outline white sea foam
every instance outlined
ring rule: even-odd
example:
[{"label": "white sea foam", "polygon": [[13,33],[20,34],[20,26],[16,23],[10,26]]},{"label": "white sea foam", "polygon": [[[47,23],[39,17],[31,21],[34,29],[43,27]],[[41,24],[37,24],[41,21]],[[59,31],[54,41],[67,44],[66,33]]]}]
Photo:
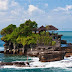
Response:
[{"label": "white sea foam", "polygon": [[[52,67],[72,67],[72,61],[70,60],[64,60],[51,62],[42,62],[38,61],[39,60],[37,59],[34,60],[38,60],[36,61],[35,61],[31,63],[30,62],[30,66],[35,67],[43,67],[47,68]],[[71,58],[70,57],[70,59],[71,59]]]},{"label": "white sea foam", "polygon": [[[60,67],[60,68],[67,68],[67,67],[72,67],[72,57],[67,58],[65,57],[65,59],[60,61],[54,61],[54,62],[41,62],[39,61],[39,58],[36,57],[30,57],[32,59],[30,63],[30,67],[17,67],[13,65],[13,66],[3,66],[3,68],[17,68],[18,70],[19,68],[23,68],[23,69],[33,69],[33,68],[50,68],[50,67],[55,67],[56,68],[56,67]],[[17,61],[17,62],[21,62],[21,61]],[[22,61],[23,62],[23,61]]]}]

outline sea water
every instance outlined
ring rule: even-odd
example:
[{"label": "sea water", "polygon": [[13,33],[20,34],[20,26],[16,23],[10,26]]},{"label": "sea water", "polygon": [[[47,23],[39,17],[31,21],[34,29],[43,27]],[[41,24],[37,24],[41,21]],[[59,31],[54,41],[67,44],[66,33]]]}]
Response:
[{"label": "sea water", "polygon": [[[72,72],[72,57],[66,58],[65,56],[64,60],[57,61],[51,62],[44,62],[44,63],[39,61],[39,58],[35,57],[28,57],[28,61],[33,61],[31,62],[30,62],[30,66],[32,67],[23,67],[9,66],[3,66],[0,68],[0,72]],[[21,61],[27,61],[27,57],[26,56],[12,55],[8,55],[0,54],[0,63],[1,61],[4,62],[8,62]],[[63,35],[62,38],[63,40],[67,40],[68,43],[72,43],[72,31],[58,31],[58,33]],[[4,45],[4,42],[0,40],[0,49],[1,51],[4,50],[3,43]],[[1,34],[0,37],[1,39]]]}]

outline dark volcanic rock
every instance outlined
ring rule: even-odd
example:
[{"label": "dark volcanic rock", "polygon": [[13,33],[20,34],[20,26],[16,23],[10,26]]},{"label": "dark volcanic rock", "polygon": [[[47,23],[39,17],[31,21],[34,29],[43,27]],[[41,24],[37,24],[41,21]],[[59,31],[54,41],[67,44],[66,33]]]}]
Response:
[{"label": "dark volcanic rock", "polygon": [[0,66],[7,65],[15,65],[19,67],[29,67],[30,66],[28,62],[2,62],[1,61]]},{"label": "dark volcanic rock", "polygon": [[32,56],[33,58],[33,56],[38,57],[39,53],[38,51],[31,51],[27,53],[28,56]]},{"label": "dark volcanic rock", "polygon": [[72,57],[69,55],[65,55],[65,57]]},{"label": "dark volcanic rock", "polygon": [[39,56],[39,60],[42,62],[49,62],[54,61],[63,60],[64,58],[65,52],[63,51],[50,51],[48,52],[41,52]]},{"label": "dark volcanic rock", "polygon": [[4,51],[0,51],[0,53],[4,53]]},{"label": "dark volcanic rock", "polygon": [[67,41],[65,40],[61,40],[61,44],[67,44]]},{"label": "dark volcanic rock", "polygon": [[2,62],[1,61],[0,66],[5,65],[13,65],[13,63],[9,62],[5,63],[7,62]]},{"label": "dark volcanic rock", "polygon": [[67,53],[66,52],[65,57],[71,57],[72,55],[72,53]]}]

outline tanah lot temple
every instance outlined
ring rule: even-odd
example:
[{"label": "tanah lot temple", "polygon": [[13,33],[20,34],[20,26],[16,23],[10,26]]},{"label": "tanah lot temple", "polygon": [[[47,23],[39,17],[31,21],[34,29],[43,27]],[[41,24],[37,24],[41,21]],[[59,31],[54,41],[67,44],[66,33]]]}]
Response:
[{"label": "tanah lot temple", "polygon": [[[45,62],[56,61],[64,59],[64,56],[70,56],[72,53],[72,44],[69,43],[68,45],[67,42],[65,40],[61,40],[62,35],[58,35],[58,33],[54,33],[54,31],[59,30],[57,28],[51,25],[48,25],[48,27],[44,27],[42,24],[42,26],[38,28],[34,28],[32,31],[32,33],[36,33],[35,34],[39,33],[39,34],[43,31],[47,32],[45,31],[52,31],[50,32],[49,32],[49,36],[51,36],[53,41],[54,41],[57,43],[53,46],[51,46],[42,44],[38,44],[34,46],[30,47],[29,46],[25,46],[25,49],[24,54],[22,50],[23,50],[23,46],[19,44],[15,49],[14,51],[13,44],[14,43],[5,42],[4,47],[4,53],[7,54],[16,54],[20,55],[25,54],[25,55],[39,57],[39,59],[41,62]],[[66,47],[62,47],[61,44],[66,44],[69,46]]]}]

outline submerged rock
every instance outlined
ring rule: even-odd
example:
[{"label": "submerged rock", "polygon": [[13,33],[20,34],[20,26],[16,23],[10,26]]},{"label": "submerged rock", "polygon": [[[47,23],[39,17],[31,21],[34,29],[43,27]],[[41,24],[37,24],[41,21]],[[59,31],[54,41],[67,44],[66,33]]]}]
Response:
[{"label": "submerged rock", "polygon": [[27,62],[2,62],[1,61],[0,66],[9,65],[14,65],[18,67],[30,67],[29,63]]}]

